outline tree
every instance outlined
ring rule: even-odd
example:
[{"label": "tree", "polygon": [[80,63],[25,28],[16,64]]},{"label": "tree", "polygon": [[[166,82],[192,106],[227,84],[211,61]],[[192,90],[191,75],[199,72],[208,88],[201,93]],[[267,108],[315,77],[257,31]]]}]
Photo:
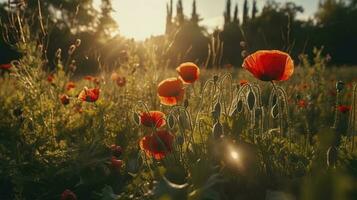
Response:
[{"label": "tree", "polygon": [[231,0],[227,0],[226,2],[226,6],[224,14],[224,21],[225,25],[228,25],[231,21]]},{"label": "tree", "polygon": [[257,1],[255,0],[253,0],[252,11],[252,19],[255,19],[257,12],[258,12],[257,7]]},{"label": "tree", "polygon": [[249,18],[248,13],[249,12],[248,1],[246,0],[244,0],[243,9],[243,19],[242,17],[243,21],[243,25],[246,25],[248,21]]},{"label": "tree", "polygon": [[196,0],[193,0],[192,11],[191,17],[191,21],[194,25],[198,25],[199,19],[199,15],[197,13]]}]

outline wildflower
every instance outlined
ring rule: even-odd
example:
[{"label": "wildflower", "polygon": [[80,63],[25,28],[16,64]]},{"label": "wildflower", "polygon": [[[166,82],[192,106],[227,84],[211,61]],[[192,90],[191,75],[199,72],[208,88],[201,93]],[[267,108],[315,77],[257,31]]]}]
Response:
[{"label": "wildflower", "polygon": [[124,77],[118,77],[116,81],[117,85],[120,87],[121,87],[125,86],[126,82],[126,78]]},{"label": "wildflower", "polygon": [[76,84],[75,86],[75,83],[70,81],[70,83],[69,81],[66,85],[66,90],[68,91],[74,88],[75,88]]},{"label": "wildflower", "polygon": [[114,156],[112,156],[111,159],[111,165],[115,168],[119,168],[120,169],[122,167],[123,163],[123,161],[119,159],[118,159]]},{"label": "wildflower", "polygon": [[88,75],[83,78],[86,80],[92,82],[98,85],[99,85],[100,82],[99,79],[93,76]]},{"label": "wildflower", "polygon": [[75,193],[68,189],[66,189],[61,195],[61,200],[77,200],[77,198]]},{"label": "wildflower", "polygon": [[243,79],[239,81],[239,85],[242,86],[243,86],[249,83],[247,80]]},{"label": "wildflower", "polygon": [[63,94],[61,95],[60,96],[60,100],[63,105],[66,105],[70,103],[70,100],[68,96],[64,94]]},{"label": "wildflower", "polygon": [[191,84],[195,82],[199,77],[200,71],[197,65],[191,62],[185,62],[187,63],[183,63],[178,67],[176,69],[179,75],[181,80],[185,83],[187,84]]},{"label": "wildflower", "polygon": [[0,64],[0,69],[7,70],[8,70],[13,66],[9,63],[7,64]]},{"label": "wildflower", "polygon": [[165,118],[165,114],[159,111],[150,111],[148,112],[144,112],[140,114],[140,121],[144,126],[151,127],[159,128],[165,125],[166,123],[164,119]]},{"label": "wildflower", "polygon": [[290,56],[286,53],[276,50],[262,50],[254,53],[250,55],[245,59],[243,63],[243,67],[249,71],[257,78],[263,81],[281,81],[288,80],[294,72],[294,65],[293,61]]},{"label": "wildflower", "polygon": [[338,111],[342,113],[346,113],[350,111],[351,110],[351,106],[342,105],[338,105],[340,106],[337,106]]},{"label": "wildflower", "polygon": [[301,99],[302,100],[297,101],[299,102],[297,103],[300,108],[306,108],[307,106],[307,102],[306,101]]},{"label": "wildflower", "polygon": [[112,72],[111,79],[120,87],[121,87],[125,86],[126,82],[126,78],[124,77],[119,76],[118,74],[114,72],[113,74]]},{"label": "wildflower", "polygon": [[53,83],[54,79],[54,76],[52,75],[48,75],[47,80],[49,83]]},{"label": "wildflower", "polygon": [[113,155],[118,157],[121,156],[123,150],[122,149],[120,146],[113,144],[112,144],[110,148],[112,152]]},{"label": "wildflower", "polygon": [[79,92],[78,99],[79,99],[83,101],[90,102],[94,102],[98,100],[100,91],[99,88],[95,88],[89,89],[85,87],[80,93]]},{"label": "wildflower", "polygon": [[168,78],[159,83],[157,93],[158,91],[158,95],[162,104],[167,105],[175,105],[182,101],[184,96],[184,92],[183,83],[181,79],[177,78]]},{"label": "wildflower", "polygon": [[158,131],[152,135],[146,136],[141,139],[139,143],[140,147],[146,154],[148,156],[158,160],[163,159],[166,155],[168,153],[172,152],[173,148],[173,146],[174,136],[167,131]]}]

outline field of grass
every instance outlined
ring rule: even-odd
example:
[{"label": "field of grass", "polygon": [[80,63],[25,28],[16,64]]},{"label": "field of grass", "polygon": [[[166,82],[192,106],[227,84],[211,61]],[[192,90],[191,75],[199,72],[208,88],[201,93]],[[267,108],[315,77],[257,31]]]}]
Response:
[{"label": "field of grass", "polygon": [[[171,77],[177,77],[176,66],[167,66],[148,51],[148,58],[142,66],[137,64],[134,56],[129,53],[129,60],[113,71],[103,68],[97,76],[73,77],[70,65],[58,55],[55,69],[50,72],[44,68],[46,64],[38,47],[33,42],[17,46],[26,53],[20,60],[12,62],[12,67],[8,70],[3,69],[0,84],[0,199],[154,199],[166,200],[185,199],[336,199],[340,200],[354,199],[357,194],[357,161],[355,144],[357,104],[357,93],[356,88],[357,69],[350,67],[333,67],[326,69],[328,62],[317,50],[315,58],[301,57],[301,61],[295,61],[295,71],[290,80],[271,83],[256,79],[247,71],[242,69],[208,70],[201,67],[198,80],[191,84],[184,84],[184,97],[174,106],[162,105],[158,96],[158,86],[161,81]],[[160,119],[152,124],[145,122],[144,115],[150,111],[161,111]]]}]

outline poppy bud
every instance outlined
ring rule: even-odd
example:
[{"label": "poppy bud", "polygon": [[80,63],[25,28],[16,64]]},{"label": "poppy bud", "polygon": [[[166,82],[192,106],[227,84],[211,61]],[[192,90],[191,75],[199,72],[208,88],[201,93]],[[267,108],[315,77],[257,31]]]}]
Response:
[{"label": "poppy bud", "polygon": [[216,84],[218,80],[219,76],[218,78],[218,75],[214,75],[213,78],[214,84]]},{"label": "poppy bud", "polygon": [[250,91],[247,96],[247,102],[249,110],[253,110],[254,107],[256,103],[256,99],[255,94],[251,91]]},{"label": "poppy bud", "polygon": [[138,125],[139,125],[141,124],[140,120],[141,122],[139,114],[136,112],[134,112],[133,115],[134,122]]},{"label": "poppy bud", "polygon": [[336,147],[332,146],[328,149],[327,154],[327,164],[328,168],[331,167],[335,168],[336,166],[337,161],[338,157],[338,149],[337,151]]},{"label": "poppy bud", "polygon": [[218,120],[214,125],[212,131],[213,136],[215,139],[219,139],[223,134],[223,128],[220,122]]},{"label": "poppy bud", "polygon": [[76,46],[75,45],[71,45],[69,48],[68,53],[70,55],[72,55],[76,49]]},{"label": "poppy bud", "polygon": [[215,104],[214,109],[214,113],[215,111],[218,115],[219,118],[221,111],[221,105],[219,101]]},{"label": "poppy bud", "polygon": [[273,119],[277,118],[279,114],[279,112],[278,105],[276,104],[272,107],[271,111],[271,115]]},{"label": "poppy bud", "polygon": [[61,58],[61,51],[62,51],[59,47],[59,50],[58,48],[55,54],[55,57],[59,59]]},{"label": "poppy bud", "polygon": [[241,52],[241,56],[244,58],[247,57],[248,53],[246,50],[244,50]]},{"label": "poppy bud", "polygon": [[339,92],[341,92],[344,88],[345,83],[341,81],[338,81],[336,84],[336,90]]},{"label": "poppy bud", "polygon": [[184,107],[187,108],[188,108],[189,104],[188,100],[186,98],[184,101]]},{"label": "poppy bud", "polygon": [[75,43],[75,46],[78,47],[80,46],[81,42],[80,38],[79,40],[78,38]]},{"label": "poppy bud", "polygon": [[172,129],[174,127],[175,123],[175,121],[173,115],[169,115],[167,119],[167,123],[169,128]]},{"label": "poppy bud", "polygon": [[242,48],[246,48],[246,46],[247,46],[245,41],[241,41],[240,44],[240,45]]}]

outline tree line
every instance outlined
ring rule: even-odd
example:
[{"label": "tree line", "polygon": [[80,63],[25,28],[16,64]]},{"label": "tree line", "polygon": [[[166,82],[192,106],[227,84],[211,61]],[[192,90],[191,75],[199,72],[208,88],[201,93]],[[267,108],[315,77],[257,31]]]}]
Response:
[{"label": "tree line", "polygon": [[64,1],[54,0],[36,1],[12,0],[0,5],[1,22],[0,55],[0,62],[4,63],[21,56],[22,52],[16,52],[11,45],[21,38],[12,30],[10,15],[20,10],[24,23],[30,24],[29,33],[37,36],[44,47],[44,54],[50,66],[54,60],[58,49],[62,49],[64,59],[69,56],[64,52],[79,38],[82,42],[80,46],[74,59],[77,65],[86,66],[81,68],[83,73],[90,71],[95,72],[99,64],[112,65],[120,65],[121,59],[127,59],[124,52],[133,47],[139,58],[144,59],[142,47],[147,43],[155,44],[163,51],[157,51],[160,57],[167,61],[173,66],[182,61],[194,61],[208,67],[240,66],[244,55],[259,49],[277,49],[286,51],[296,58],[302,53],[311,54],[314,47],[324,47],[324,53],[331,55],[333,64],[344,64],[353,65],[357,63],[356,57],[357,37],[357,23],[353,21],[357,18],[357,0],[320,0],[317,10],[313,17],[306,20],[298,19],[297,15],[304,12],[304,8],[292,2],[284,3],[278,3],[272,0],[267,1],[259,11],[256,0],[245,0],[241,9],[237,4],[233,5],[231,0],[226,0],[225,9],[222,13],[224,23],[222,27],[210,32],[200,23],[202,19],[199,14],[199,9],[195,0],[192,1],[192,10],[190,16],[185,15],[182,0],[170,0],[167,5],[166,26],[165,33],[161,36],[148,38],[144,43],[137,43],[130,39],[125,38],[116,33],[120,27],[112,17],[113,8],[111,0],[102,0],[99,9],[94,8],[93,0],[78,0]]}]

